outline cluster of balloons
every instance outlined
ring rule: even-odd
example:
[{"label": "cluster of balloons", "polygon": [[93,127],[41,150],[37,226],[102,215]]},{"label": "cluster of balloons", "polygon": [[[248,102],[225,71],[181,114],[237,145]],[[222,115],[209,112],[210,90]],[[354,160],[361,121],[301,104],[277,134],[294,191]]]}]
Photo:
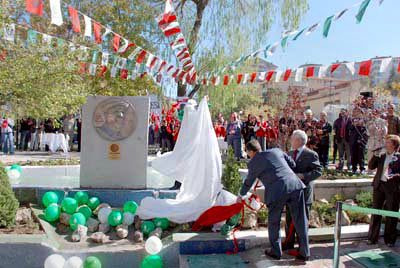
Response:
[{"label": "cluster of balloons", "polygon": [[16,164],[10,167],[6,167],[5,170],[8,176],[12,183],[14,183],[20,178],[22,171],[22,169],[20,165],[16,165]]},{"label": "cluster of balloons", "polygon": [[76,256],[71,257],[66,260],[63,256],[57,254],[53,254],[46,258],[44,265],[44,268],[101,268],[102,266],[101,262],[98,258],[94,256],[90,256],[88,257],[83,261],[80,257]]},{"label": "cluster of balloons", "polygon": [[141,226],[141,230],[145,235],[149,235],[152,232],[158,227],[160,227],[163,231],[167,229],[169,226],[169,220],[165,218],[156,218],[152,220],[154,221],[144,221]]},{"label": "cluster of balloons", "polygon": [[113,210],[112,208],[108,207],[104,207],[99,210],[98,214],[98,218],[101,223],[107,223],[111,226],[115,227],[121,224],[130,225],[134,224],[134,219],[138,206],[136,202],[132,201],[128,201],[124,204],[122,212],[121,210]]},{"label": "cluster of balloons", "polygon": [[62,212],[64,212],[71,215],[70,220],[70,225],[72,230],[76,230],[78,225],[86,225],[87,220],[92,216],[94,210],[100,205],[100,201],[98,197],[93,197],[89,198],[88,193],[80,191],[75,194],[73,198],[67,197],[62,200],[61,205],[59,205],[59,199],[58,195],[54,192],[47,192],[43,195],[42,200],[43,205],[45,208],[45,219],[49,222],[54,222],[58,221]]}]

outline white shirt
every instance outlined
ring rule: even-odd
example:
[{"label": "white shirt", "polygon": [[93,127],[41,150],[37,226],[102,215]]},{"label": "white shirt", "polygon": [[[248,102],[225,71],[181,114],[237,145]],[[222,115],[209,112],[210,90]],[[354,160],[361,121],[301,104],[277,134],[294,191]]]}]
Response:
[{"label": "white shirt", "polygon": [[387,182],[389,179],[388,180],[389,173],[388,173],[390,161],[391,163],[393,156],[394,153],[390,154],[386,153],[384,165],[382,174],[381,181]]},{"label": "white shirt", "polygon": [[[296,159],[292,159],[295,161],[298,159],[299,159],[300,156],[304,150],[306,146],[305,145],[301,146],[301,147],[297,149],[297,154]],[[294,151],[296,151],[295,149]]]}]

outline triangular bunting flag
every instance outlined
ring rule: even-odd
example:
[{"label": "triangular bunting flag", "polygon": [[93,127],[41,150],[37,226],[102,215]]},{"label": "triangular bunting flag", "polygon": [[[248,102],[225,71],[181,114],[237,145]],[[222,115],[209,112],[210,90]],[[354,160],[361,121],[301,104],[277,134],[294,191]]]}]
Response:
[{"label": "triangular bunting flag", "polygon": [[15,37],[16,28],[15,24],[6,24],[5,28],[4,29],[4,39],[8,41],[14,41]]},{"label": "triangular bunting flag", "polygon": [[101,65],[103,66],[107,66],[109,61],[109,58],[110,54],[108,53],[103,52],[102,54],[102,58]]},{"label": "triangular bunting flag", "polygon": [[33,30],[29,29],[27,33],[27,42],[28,44],[32,44],[36,43],[37,39],[37,32]]},{"label": "triangular bunting flag", "polygon": [[380,68],[379,72],[381,73],[385,73],[387,70],[392,60],[392,58],[384,58],[386,59],[382,59],[381,62]]},{"label": "triangular bunting flag", "polygon": [[266,80],[269,81],[270,81],[274,73],[274,71],[269,71],[266,77]]},{"label": "triangular bunting flag", "polygon": [[119,48],[119,45],[121,37],[117,34],[114,34],[113,45],[114,51],[117,52],[118,52]]},{"label": "triangular bunting flag", "polygon": [[298,82],[302,81],[303,73],[304,73],[304,69],[303,68],[299,68],[296,70],[295,81]]},{"label": "triangular bunting flag", "polygon": [[286,81],[290,78],[292,71],[291,69],[288,69],[285,71],[284,78],[283,80]]},{"label": "triangular bunting flag", "polygon": [[327,72],[329,66],[320,66],[318,76],[318,78],[322,78],[326,76],[326,72]]},{"label": "triangular bunting flag", "polygon": [[355,75],[355,62],[348,62],[350,63],[345,63],[345,65],[348,69],[353,77],[354,73]]},{"label": "triangular bunting flag", "polygon": [[288,39],[289,37],[288,36],[286,37],[281,40],[281,44],[283,51],[285,51],[287,44]]},{"label": "triangular bunting flag", "polygon": [[298,33],[297,33],[293,39],[293,41],[296,41],[303,33],[306,29],[305,27],[303,30],[302,30]]},{"label": "triangular bunting flag", "polygon": [[283,73],[282,71],[277,71],[275,79],[276,82],[280,82],[281,77]]},{"label": "triangular bunting flag", "polygon": [[87,37],[91,37],[92,35],[92,22],[90,18],[88,16],[84,15],[85,29],[85,34],[83,34]]},{"label": "triangular bunting flag", "polygon": [[397,72],[400,72],[400,61],[397,68]]},{"label": "triangular bunting flag", "polygon": [[98,44],[101,44],[102,43],[101,30],[101,25],[95,21],[93,21],[93,27],[94,31],[95,39]]},{"label": "triangular bunting flag", "polygon": [[226,87],[229,83],[229,77],[230,76],[226,75],[225,74],[223,83]]},{"label": "triangular bunting flag", "polygon": [[55,25],[60,26],[63,24],[63,19],[61,9],[60,0],[50,0],[51,21],[51,23]]},{"label": "triangular bunting flag", "polygon": [[340,65],[340,63],[336,63],[338,64],[332,64],[331,67],[331,73],[335,72],[335,71]]},{"label": "triangular bunting flag", "polygon": [[334,17],[335,16],[331,16],[327,18],[324,24],[323,30],[323,34],[324,38],[327,38],[331,27],[332,21]]},{"label": "triangular bunting flag", "polygon": [[348,10],[349,9],[345,9],[335,15],[334,18],[335,22],[336,21],[342,17]]},{"label": "triangular bunting flag", "polygon": [[308,67],[306,72],[306,76],[307,78],[315,76],[314,75],[315,67]]},{"label": "triangular bunting flag", "polygon": [[142,63],[147,53],[147,51],[143,50],[139,53],[139,54],[136,60],[137,63],[140,64]]},{"label": "triangular bunting flag", "polygon": [[367,8],[370,3],[370,0],[364,0],[360,6],[360,8],[356,16],[357,22],[357,23],[361,23],[362,20]]},{"label": "triangular bunting flag", "polygon": [[243,84],[247,84],[248,78],[249,78],[249,74],[247,73],[245,74],[244,75]]},{"label": "triangular bunting flag", "polygon": [[307,30],[308,31],[304,34],[307,36],[309,35],[317,29],[320,24],[321,23],[317,23],[313,25]]},{"label": "triangular bunting flag", "polygon": [[40,16],[43,16],[43,0],[26,0],[26,8],[27,12]]},{"label": "triangular bunting flag", "polygon": [[71,21],[73,30],[75,32],[81,32],[80,19],[79,21],[78,11],[71,6],[68,7],[68,8]]},{"label": "triangular bunting flag", "polygon": [[237,79],[237,84],[240,84],[243,78],[243,74],[238,74]]},{"label": "triangular bunting flag", "polygon": [[257,77],[257,72],[253,72],[251,75],[250,82],[253,83],[254,83]]},{"label": "triangular bunting flag", "polygon": [[360,66],[359,75],[362,76],[369,76],[372,64],[372,60],[368,60],[368,61],[361,62]]}]

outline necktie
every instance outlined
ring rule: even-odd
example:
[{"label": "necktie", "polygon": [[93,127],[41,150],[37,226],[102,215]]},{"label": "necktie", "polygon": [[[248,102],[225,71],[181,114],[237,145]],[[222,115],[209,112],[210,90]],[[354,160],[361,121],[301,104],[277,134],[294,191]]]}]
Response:
[{"label": "necktie", "polygon": [[295,150],[293,153],[293,160],[296,161],[297,159],[298,150]]},{"label": "necktie", "polygon": [[345,138],[346,125],[347,121],[346,123],[347,120],[343,118],[342,120],[341,131],[341,138]]}]

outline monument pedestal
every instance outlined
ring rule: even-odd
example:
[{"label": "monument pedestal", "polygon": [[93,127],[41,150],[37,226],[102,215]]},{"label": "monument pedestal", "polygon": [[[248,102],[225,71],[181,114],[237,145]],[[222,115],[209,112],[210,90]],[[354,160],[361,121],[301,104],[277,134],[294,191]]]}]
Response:
[{"label": "monument pedestal", "polygon": [[80,185],[84,188],[131,189],[145,189],[147,180],[148,125],[150,102],[148,97],[100,97],[88,97],[87,102],[83,107],[81,151]]}]

